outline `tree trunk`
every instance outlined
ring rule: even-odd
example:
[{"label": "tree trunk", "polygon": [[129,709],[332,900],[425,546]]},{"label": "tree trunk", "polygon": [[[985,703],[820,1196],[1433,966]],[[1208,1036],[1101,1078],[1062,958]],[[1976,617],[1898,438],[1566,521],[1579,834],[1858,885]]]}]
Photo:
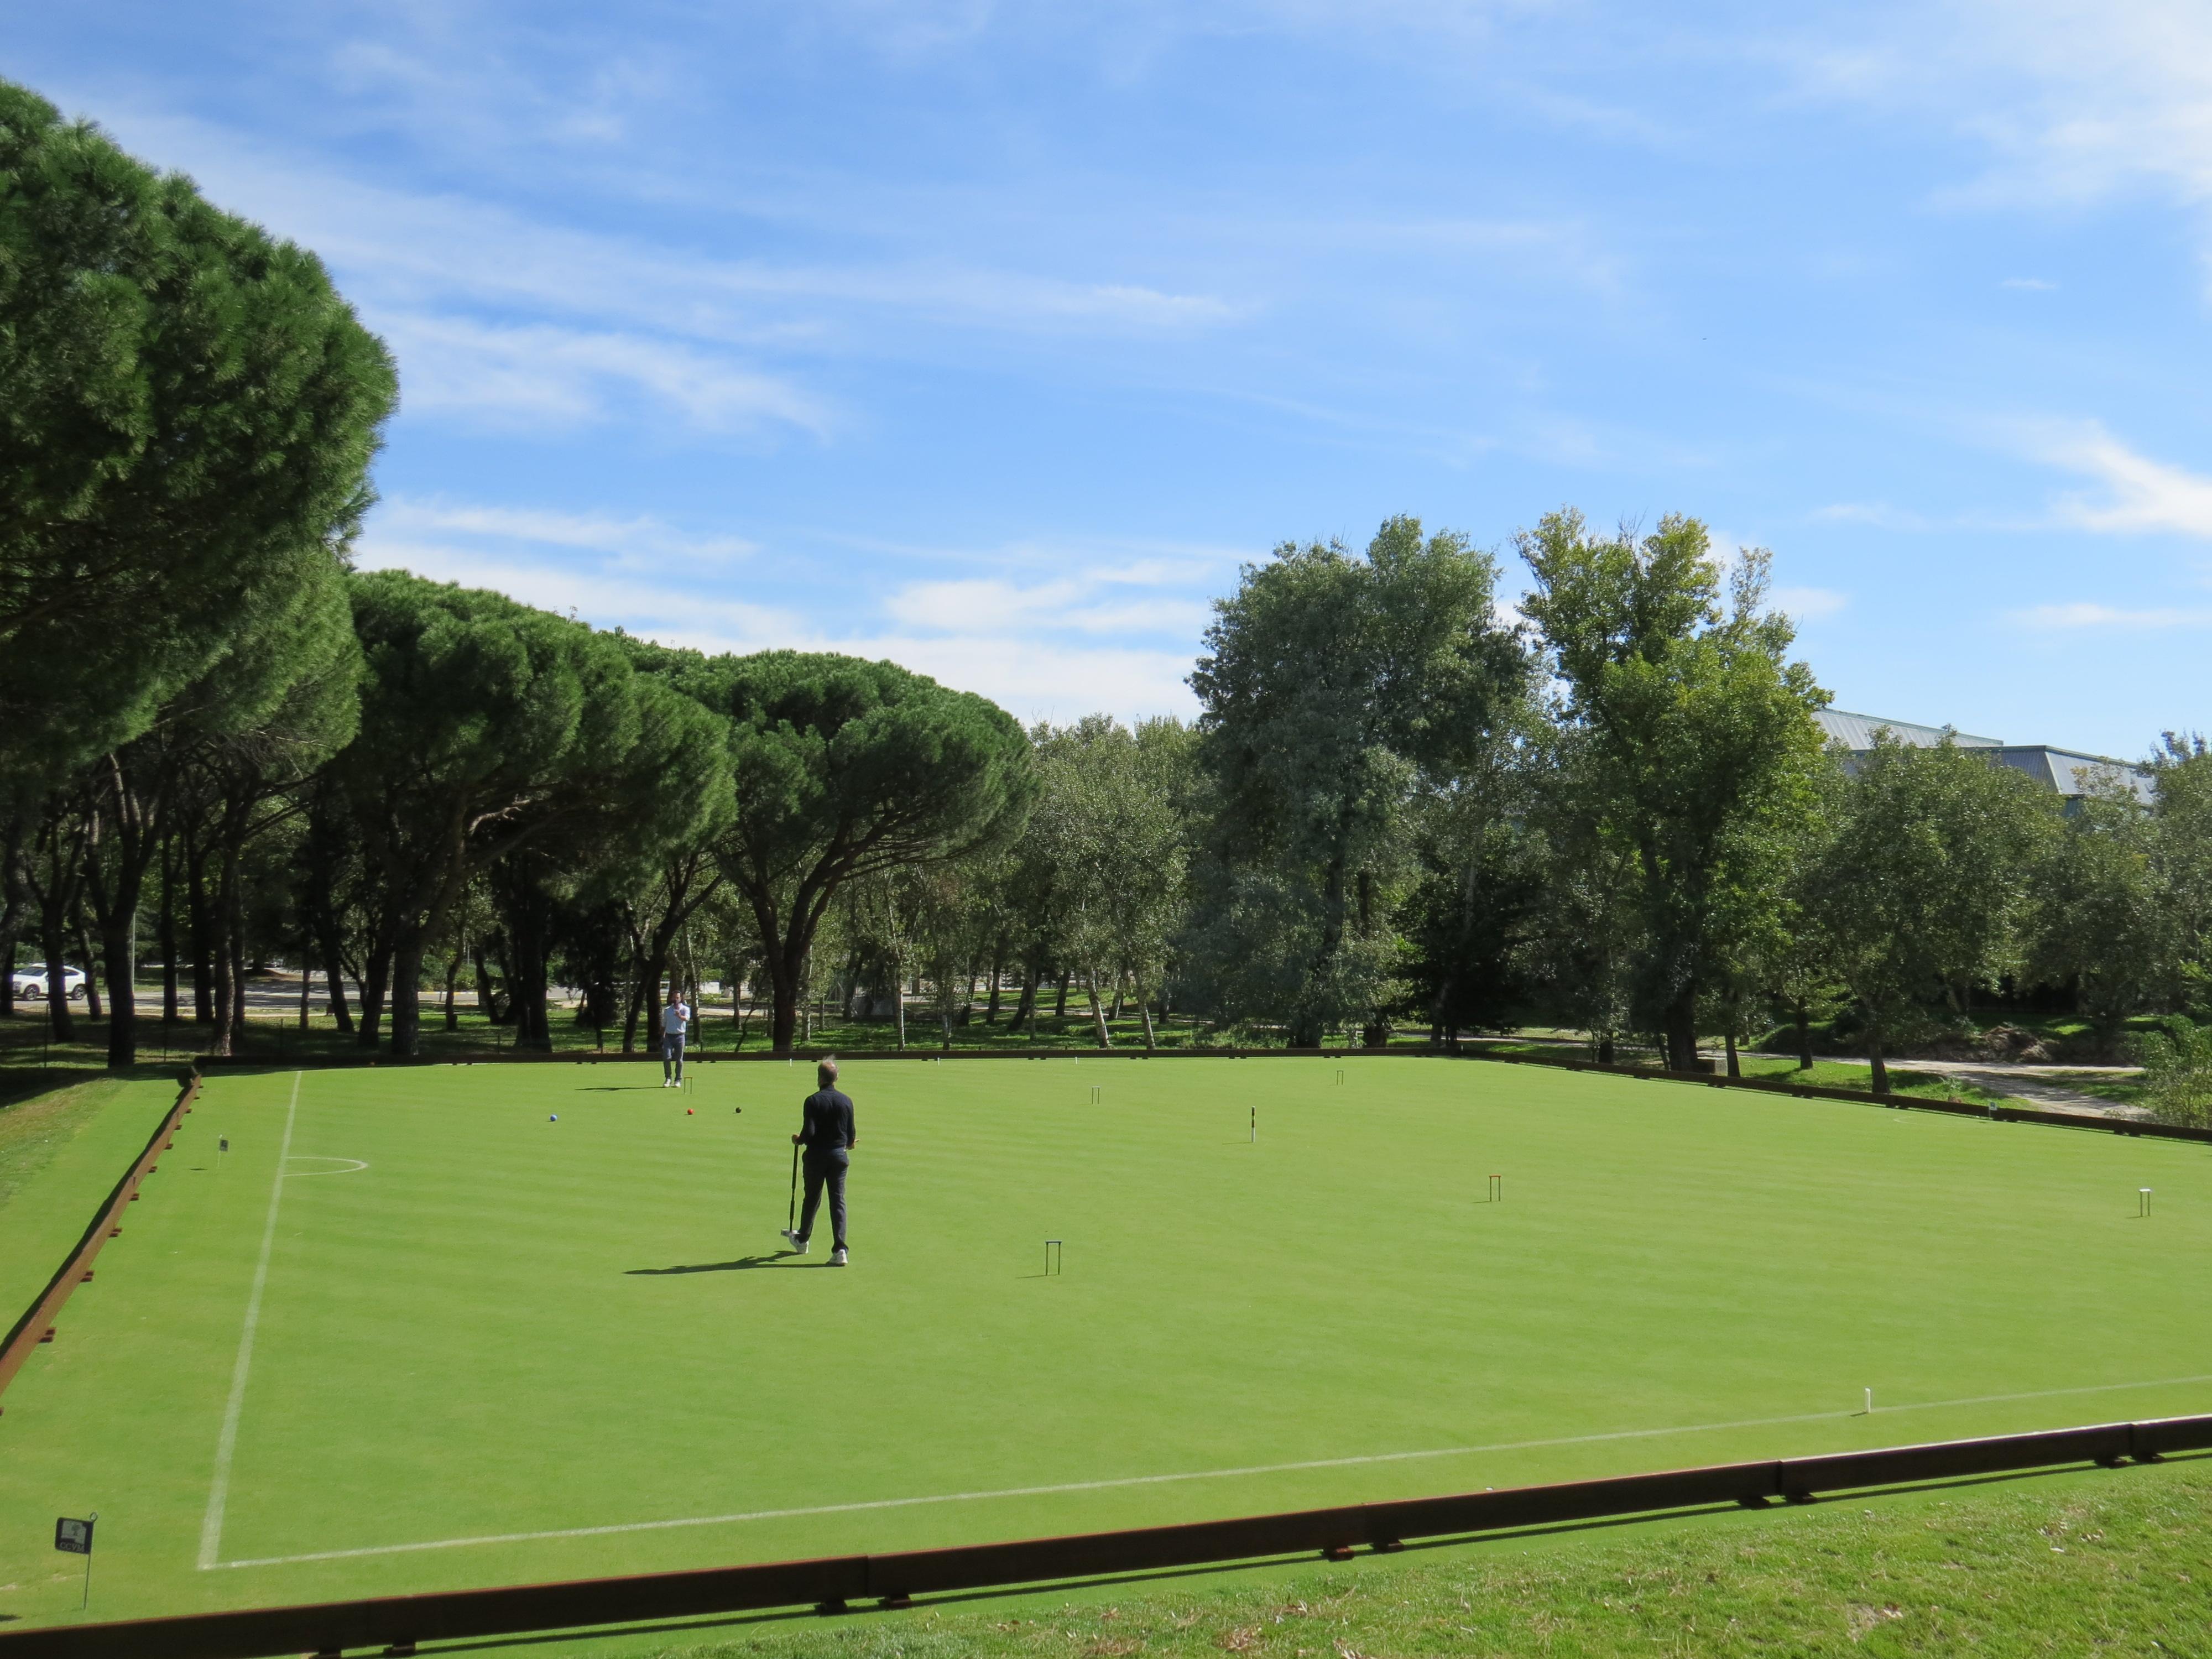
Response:
[{"label": "tree trunk", "polygon": [[13,975],[15,969],[15,949],[26,917],[24,883],[20,865],[23,830],[20,821],[6,824],[4,838],[0,838],[0,1016],[12,1017],[15,1012]]},{"label": "tree trunk", "polygon": [[88,1018],[96,1023],[102,1019],[105,1012],[100,994],[101,969],[105,964],[105,953],[94,945],[90,931],[81,914],[74,924],[76,951],[83,964]]},{"label": "tree trunk", "polygon": [[1144,1047],[1147,1054],[1155,1051],[1156,1036],[1152,1018],[1140,969],[1133,971],[1137,1006],[1142,1019]]},{"label": "tree trunk", "polygon": [[176,927],[174,890],[177,876],[173,836],[164,835],[161,843],[161,896],[158,922],[157,941],[163,960],[162,1017],[165,1030],[176,1022],[179,1013],[178,938]]},{"label": "tree trunk", "polygon": [[447,1032],[458,1031],[457,983],[459,972],[465,954],[460,941],[457,941],[455,949],[449,960],[444,980],[443,1000],[444,1025]]},{"label": "tree trunk", "polygon": [[1809,1009],[1806,999],[1799,998],[1795,1002],[1795,1020],[1799,1048],[1799,1070],[1809,1071],[1814,1067],[1809,1024]]},{"label": "tree trunk", "polygon": [[987,1009],[985,1021],[986,1026],[995,1026],[1000,1011],[1002,972],[1004,964],[1004,946],[1002,941],[994,944],[989,977]]},{"label": "tree trunk", "polygon": [[906,1047],[905,994],[904,981],[899,960],[895,957],[892,962],[891,984],[895,1011],[896,1049],[902,1053]]},{"label": "tree trunk", "polygon": [[1055,1007],[1055,1019],[1064,1023],[1066,1018],[1066,1002],[1072,975],[1071,970],[1062,969],[1059,976]]},{"label": "tree trunk", "polygon": [[413,1058],[419,1054],[421,970],[425,942],[422,927],[411,925],[402,931],[392,960],[390,1051],[395,1057]]},{"label": "tree trunk", "polygon": [[137,893],[132,892],[127,907],[122,902],[119,894],[101,924],[102,952],[109,984],[109,1024],[106,1065],[110,1070],[126,1071],[137,1065],[137,1024],[134,975]]},{"label": "tree trunk", "polygon": [[311,1029],[313,973],[312,963],[312,938],[303,935],[301,945],[301,991],[297,1018],[298,1030],[304,1034]]},{"label": "tree trunk", "polygon": [[355,1028],[344,988],[344,969],[335,916],[327,905],[319,907],[317,920],[317,937],[326,986],[329,1008],[339,1034],[352,1035]]},{"label": "tree trunk", "polygon": [[[58,1042],[71,1042],[76,1035],[73,1012],[69,1006],[64,969],[66,929],[64,906],[67,902],[59,891],[51,890],[41,896],[40,940],[46,960],[46,997],[52,1038]],[[58,868],[53,873],[54,888],[58,889],[64,878]]]},{"label": "tree trunk", "polygon": [[1041,958],[1033,952],[1024,963],[1022,984],[1016,1008],[1008,1030],[1013,1034],[1028,1030],[1033,1036],[1036,1012],[1036,994],[1042,970]]},{"label": "tree trunk", "polygon": [[1086,984],[1097,1043],[1101,1049],[1111,1049],[1112,1045],[1105,1018],[1104,1007],[1100,991],[1098,972],[1094,967],[1086,972]]},{"label": "tree trunk", "polygon": [[1724,1034],[1726,1060],[1726,1075],[1732,1079],[1738,1079],[1742,1075],[1741,1068],[1735,1030],[1732,1023]]},{"label": "tree trunk", "polygon": [[476,1005],[489,1025],[501,1023],[501,1012],[496,988],[494,985],[485,948],[482,939],[471,941],[470,948]]},{"label": "tree trunk", "polygon": [[360,985],[362,1011],[356,1036],[357,1047],[374,1050],[377,1047],[392,968],[392,951],[380,941],[373,945],[366,966],[366,976]]},{"label": "tree trunk", "polygon": [[550,939],[553,917],[553,902],[535,883],[523,878],[504,884],[507,951],[511,973],[508,991],[517,1048],[550,1053],[552,1048],[547,1010]]},{"label": "tree trunk", "polygon": [[198,836],[187,833],[185,852],[187,941],[191,958],[195,1024],[215,1024],[213,955],[215,925],[207,885],[207,854]]},{"label": "tree trunk", "polygon": [[1869,1049],[1873,1092],[1878,1095],[1886,1095],[1890,1092],[1889,1077],[1880,1036],[1870,1029],[1869,1034]]},{"label": "tree trunk", "polygon": [[1604,1066],[1610,1066],[1615,1063],[1615,1043],[1613,1035],[1608,1032],[1600,1035],[1597,1044],[1597,1054],[1598,1063]]},{"label": "tree trunk", "polygon": [[231,946],[230,912],[236,877],[236,855],[225,854],[209,917],[211,952],[210,998],[215,1024],[211,1049],[215,1054],[227,1056],[235,1054],[240,1038],[239,1017],[242,988],[234,984],[236,965]]},{"label": "tree trunk", "polygon": [[1698,1055],[1694,988],[1686,988],[1666,1009],[1662,1030],[1666,1068],[1680,1072],[1698,1072],[1700,1068]]}]

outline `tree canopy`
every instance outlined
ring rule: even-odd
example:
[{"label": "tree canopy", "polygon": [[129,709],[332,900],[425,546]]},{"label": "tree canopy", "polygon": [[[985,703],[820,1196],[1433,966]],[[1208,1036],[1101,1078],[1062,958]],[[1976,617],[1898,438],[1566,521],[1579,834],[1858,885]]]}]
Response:
[{"label": "tree canopy", "polygon": [[164,701],[234,648],[278,627],[293,589],[315,580],[344,548],[372,498],[367,472],[397,391],[391,358],[333,289],[315,257],[205,203],[186,178],[155,173],[22,88],[0,82],[0,779],[19,802],[149,729]]},{"label": "tree canopy", "polygon": [[1665,1038],[1669,1065],[1695,1068],[1698,996],[1720,971],[1732,896],[1757,890],[1776,863],[1778,831],[1811,805],[1823,741],[1813,713],[1827,701],[1807,666],[1787,657],[1795,633],[1786,616],[1765,609],[1769,557],[1747,550],[1728,574],[1713,556],[1705,527],[1694,519],[1670,514],[1648,536],[1595,537],[1578,513],[1549,514],[1519,543],[1536,588],[1522,603],[1565,690],[1562,719],[1588,743],[1593,811],[1636,850],[1644,933],[1638,996]]},{"label": "tree canopy", "polygon": [[753,911],[775,998],[771,1041],[779,1050],[792,1045],[806,957],[822,919],[844,882],[882,871],[973,855],[1018,833],[1032,797],[1028,744],[1018,723],[994,704],[895,665],[829,653],[772,651],[744,657],[666,653],[661,666],[674,684],[728,721],[735,808],[716,845],[724,875]]},{"label": "tree canopy", "polygon": [[1269,564],[1246,567],[1237,594],[1219,601],[1191,684],[1202,705],[1197,752],[1211,832],[1199,872],[1202,902],[1189,939],[1193,968],[1212,1000],[1233,1019],[1285,1021],[1295,1045],[1310,1046],[1328,1026],[1352,1019],[1372,1031],[1395,991],[1390,975],[1396,948],[1387,915],[1401,857],[1399,811],[1425,776],[1449,773],[1482,749],[1523,697],[1529,665],[1520,640],[1494,616],[1495,561],[1453,532],[1426,537],[1418,519],[1388,520],[1359,557],[1338,544],[1283,544]]}]

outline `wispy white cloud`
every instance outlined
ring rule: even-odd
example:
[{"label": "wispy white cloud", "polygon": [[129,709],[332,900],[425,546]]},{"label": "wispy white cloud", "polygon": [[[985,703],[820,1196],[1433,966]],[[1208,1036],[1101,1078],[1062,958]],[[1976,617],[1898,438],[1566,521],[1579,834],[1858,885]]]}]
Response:
[{"label": "wispy white cloud", "polygon": [[1085,574],[1024,586],[1002,578],[915,583],[900,589],[888,603],[891,612],[909,627],[952,633],[981,630],[1027,635],[1073,632],[1087,635],[1182,632],[1195,639],[1211,616],[1204,599],[1157,594],[1141,599],[1106,599],[1103,591],[1109,586],[1153,586],[1140,580]]},{"label": "wispy white cloud", "polygon": [[[829,398],[805,385],[802,364],[847,354],[871,339],[896,347],[917,322],[1000,337],[1171,339],[1222,327],[1249,315],[1252,305],[1111,274],[1067,276],[928,252],[866,252],[881,240],[862,234],[855,257],[842,262],[709,257],[636,229],[618,234],[551,222],[512,204],[373,183],[304,154],[279,154],[205,121],[128,106],[103,112],[124,143],[188,170],[213,198],[315,250],[331,265],[366,320],[395,347],[408,410],[508,425],[574,425],[617,414],[624,398],[708,432],[783,426],[827,437],[834,426]],[[386,50],[359,49],[392,76],[405,67]],[[425,82],[424,95],[450,100],[453,88]]]},{"label": "wispy white cloud", "polygon": [[[1949,0],[1934,6],[1848,8],[1842,25],[1819,37],[1808,32],[1791,55],[1806,83],[1840,100],[1910,107],[1937,118],[1984,146],[1990,164],[1978,178],[1956,179],[1936,196],[1949,204],[2037,209],[2095,204],[2132,192],[2162,198],[2193,214],[2212,274],[2212,10],[2194,0]],[[2005,286],[2036,289],[2045,284],[2029,277]]]},{"label": "wispy white cloud", "polygon": [[410,410],[476,413],[515,426],[571,426],[611,417],[640,398],[679,412],[696,428],[715,432],[787,424],[825,437],[833,423],[825,401],[783,377],[755,372],[696,346],[630,333],[601,332],[545,324],[497,326],[460,316],[373,311],[369,319],[390,344],[402,366],[404,400]]},{"label": "wispy white cloud", "polygon": [[2000,285],[2006,289],[2037,292],[2048,292],[2058,290],[2060,284],[2053,281],[2034,277],[2009,277],[2002,280]]},{"label": "wispy white cloud", "polygon": [[2034,628],[2053,629],[2106,629],[2135,630],[2212,626],[2212,607],[2172,607],[2123,608],[2092,602],[2048,604],[2009,612],[2013,620]]},{"label": "wispy white cloud", "polygon": [[2176,532],[2196,538],[2212,538],[2212,477],[2140,454],[2093,422],[2044,435],[2033,444],[2044,460],[2098,480],[2106,491],[2100,499],[2071,495],[2057,503],[2052,515],[2059,524],[2100,533]]},{"label": "wispy white cloud", "polygon": [[623,519],[600,514],[583,514],[404,496],[385,498],[374,511],[373,532],[388,538],[403,539],[444,532],[508,543],[536,544],[602,553],[626,564],[656,561],[720,567],[757,552],[757,544],[737,536],[689,533],[648,514]]},{"label": "wispy white cloud", "polygon": [[[855,589],[832,605],[780,603],[781,562],[741,537],[696,535],[658,520],[449,501],[402,498],[380,507],[355,550],[361,568],[404,568],[429,578],[496,590],[524,603],[676,646],[715,653],[786,648],[836,651],[895,662],[997,701],[1024,719],[1066,720],[1098,708],[1133,716],[1195,709],[1184,679],[1209,612],[1204,597],[1231,566],[1227,553],[1131,544],[1026,543],[968,556],[1003,568],[999,574],[969,579],[918,580]],[[1040,579],[1023,574],[1040,568],[1056,573]]]}]

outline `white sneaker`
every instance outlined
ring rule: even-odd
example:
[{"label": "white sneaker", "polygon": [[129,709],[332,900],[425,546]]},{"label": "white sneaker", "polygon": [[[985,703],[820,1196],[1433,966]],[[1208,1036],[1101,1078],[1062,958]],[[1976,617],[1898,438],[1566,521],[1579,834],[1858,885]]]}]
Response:
[{"label": "white sneaker", "polygon": [[834,1249],[829,1265],[841,1267],[848,1265],[848,1251],[844,1249],[841,1248]]},{"label": "white sneaker", "polygon": [[781,1234],[787,1241],[793,1252],[802,1255],[807,1254],[810,1241],[790,1230],[780,1230]]}]

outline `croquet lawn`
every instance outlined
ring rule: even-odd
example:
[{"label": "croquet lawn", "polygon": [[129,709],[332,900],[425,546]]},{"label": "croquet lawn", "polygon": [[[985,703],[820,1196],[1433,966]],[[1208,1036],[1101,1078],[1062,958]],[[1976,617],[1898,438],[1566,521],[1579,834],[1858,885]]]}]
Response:
[{"label": "croquet lawn", "polygon": [[2212,1409],[2212,1147],[1438,1058],[855,1062],[851,1267],[781,1251],[801,1066],[698,1066],[687,1091],[661,1090],[657,1064],[447,1066],[214,1075],[118,1237],[0,1404],[0,1624],[76,1620],[81,1562],[52,1553],[53,1517],[100,1513],[91,1616],[122,1617],[1067,1532]]}]

